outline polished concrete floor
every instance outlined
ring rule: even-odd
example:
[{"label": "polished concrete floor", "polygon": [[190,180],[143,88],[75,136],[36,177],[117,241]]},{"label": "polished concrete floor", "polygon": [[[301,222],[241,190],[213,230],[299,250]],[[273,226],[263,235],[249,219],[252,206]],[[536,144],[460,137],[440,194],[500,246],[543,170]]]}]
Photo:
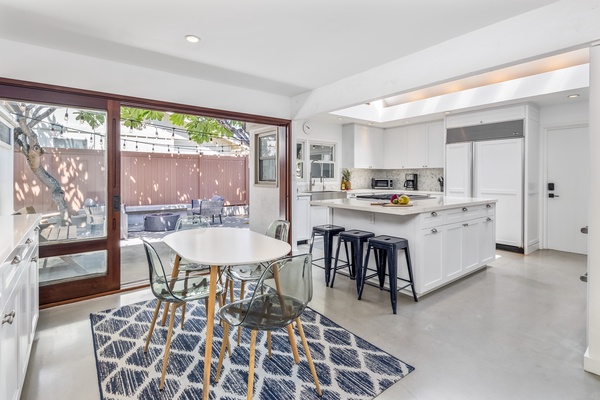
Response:
[{"label": "polished concrete floor", "polygon": [[[351,331],[414,366],[416,370],[380,395],[378,399],[417,399],[421,400],[454,399],[600,399],[600,377],[586,372],[582,368],[583,356],[586,346],[586,284],[578,279],[586,271],[586,257],[553,251],[540,251],[528,256],[499,251],[497,259],[485,269],[423,297],[416,304],[409,296],[400,296],[397,315],[392,315],[388,293],[366,286],[362,301],[356,299],[354,281],[338,275],[334,288],[324,288],[323,270],[314,269],[314,297],[310,306]],[[100,399],[88,313],[152,298],[148,289],[42,310],[22,399],[43,400],[54,398],[65,400]]]}]

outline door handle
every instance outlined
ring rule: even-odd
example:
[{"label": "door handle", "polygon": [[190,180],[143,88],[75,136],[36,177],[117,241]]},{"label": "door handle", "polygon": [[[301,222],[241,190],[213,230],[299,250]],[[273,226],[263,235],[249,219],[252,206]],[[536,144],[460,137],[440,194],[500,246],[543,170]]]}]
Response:
[{"label": "door handle", "polygon": [[550,198],[556,198],[560,197],[560,196],[553,193],[549,193],[548,196]]}]

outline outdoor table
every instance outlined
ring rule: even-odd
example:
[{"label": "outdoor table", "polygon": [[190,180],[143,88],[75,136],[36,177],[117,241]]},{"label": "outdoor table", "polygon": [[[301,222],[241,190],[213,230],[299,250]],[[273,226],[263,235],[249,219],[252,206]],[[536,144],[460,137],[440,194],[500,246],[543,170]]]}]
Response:
[{"label": "outdoor table", "polygon": [[164,237],[163,242],[177,254],[173,269],[173,277],[178,273],[179,263],[182,258],[198,264],[210,265],[210,282],[208,302],[206,313],[207,317],[206,341],[204,363],[203,394],[203,400],[208,400],[210,379],[216,291],[219,269],[225,266],[235,265],[254,264],[274,260],[288,255],[292,247],[287,243],[249,230],[236,228],[211,227],[178,231]]}]

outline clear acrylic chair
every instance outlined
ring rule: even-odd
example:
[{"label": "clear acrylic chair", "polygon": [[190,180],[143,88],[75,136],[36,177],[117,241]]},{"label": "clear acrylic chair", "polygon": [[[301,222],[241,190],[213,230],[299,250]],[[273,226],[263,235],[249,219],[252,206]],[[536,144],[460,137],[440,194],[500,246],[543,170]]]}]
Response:
[{"label": "clear acrylic chair", "polygon": [[[205,228],[209,228],[212,226],[206,217],[198,215],[187,215],[179,218],[175,226],[175,231]],[[192,273],[196,275],[210,274],[210,266],[198,264],[185,259],[181,259],[178,268],[178,274],[185,273],[186,278]],[[171,250],[169,258],[171,269],[174,269],[175,260],[178,254]],[[168,315],[168,309],[165,309],[161,321],[161,325],[164,326]],[[185,303],[182,308],[182,318],[185,318]]]},{"label": "clear acrylic chair", "polygon": [[[269,263],[264,263],[258,264],[232,266],[228,267],[225,271],[227,277],[226,286],[226,293],[229,292],[230,301],[234,302],[234,282],[237,281],[241,282],[240,295],[240,299],[244,299],[245,293],[246,283],[257,281],[268,266]],[[283,220],[275,220],[270,224],[265,235],[285,242],[288,241],[290,222]],[[237,343],[240,344],[240,335],[241,329],[238,329],[238,336]]]},{"label": "clear acrylic chair", "polygon": [[[210,275],[178,277],[172,278],[167,276],[162,263],[158,254],[152,245],[147,240],[142,239],[146,253],[149,269],[150,282],[152,291],[157,300],[157,302],[146,341],[144,352],[147,352],[154,329],[160,308],[162,303],[166,302],[165,309],[170,306],[170,318],[164,354],[162,371],[159,389],[163,390],[175,319],[176,309],[190,302],[204,299],[206,305],[209,295],[210,279]],[[221,286],[217,284],[217,298],[219,298],[223,290]],[[184,322],[184,316],[182,313],[181,322],[181,328],[183,328]]]},{"label": "clear acrylic chair", "polygon": [[[198,215],[187,215],[179,218],[175,226],[175,231],[195,229],[206,228],[210,228],[211,226],[210,221],[206,217]],[[190,260],[181,259],[179,265],[178,272],[185,272],[187,276],[192,272],[204,272],[208,273],[209,269],[209,265],[203,265],[191,262]],[[171,268],[173,268],[177,254],[171,250],[170,255],[170,262]]]},{"label": "clear acrylic chair", "polygon": [[[310,253],[276,260],[266,267],[257,282],[256,288],[251,298],[239,300],[223,306],[219,311],[219,315],[224,323],[224,333],[216,375],[215,382],[218,382],[226,349],[229,345],[229,334],[230,326],[237,326],[251,329],[247,399],[252,399],[254,376],[254,365],[257,331],[270,331],[286,327],[294,359],[297,365],[300,360],[292,326],[294,322],[300,336],[313,379],[319,396],[322,394],[318,378],[300,320],[301,315],[312,298],[313,291],[312,282],[312,266]],[[271,350],[269,346],[269,357],[271,357]]]}]

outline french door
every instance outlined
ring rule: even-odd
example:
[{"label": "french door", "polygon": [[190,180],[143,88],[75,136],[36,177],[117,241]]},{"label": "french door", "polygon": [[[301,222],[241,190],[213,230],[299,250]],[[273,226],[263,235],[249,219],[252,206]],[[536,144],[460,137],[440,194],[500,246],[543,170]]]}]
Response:
[{"label": "french door", "polygon": [[30,212],[43,214],[40,229],[39,273],[40,277],[40,305],[56,303],[120,289],[120,253],[119,249],[120,205],[120,190],[118,146],[119,136],[119,102],[100,97],[55,90],[5,84],[0,86],[0,110],[11,125],[14,139],[14,208],[22,213]]}]

